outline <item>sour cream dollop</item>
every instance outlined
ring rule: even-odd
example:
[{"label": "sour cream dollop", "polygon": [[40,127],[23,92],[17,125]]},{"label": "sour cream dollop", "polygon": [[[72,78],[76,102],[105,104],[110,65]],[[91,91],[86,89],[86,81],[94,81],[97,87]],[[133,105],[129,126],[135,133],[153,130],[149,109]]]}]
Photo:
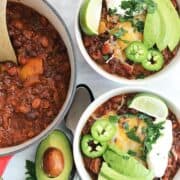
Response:
[{"label": "sour cream dollop", "polygon": [[163,124],[164,129],[161,130],[162,135],[157,139],[156,143],[152,145],[152,149],[148,155],[147,157],[147,161],[149,169],[153,171],[155,177],[159,177],[159,178],[163,176],[167,167],[168,163],[168,155],[170,150],[172,146],[173,140],[172,127],[172,123],[170,120],[166,120],[164,126]]},{"label": "sour cream dollop", "polygon": [[[114,10],[115,8],[116,12],[114,13],[122,16],[126,15],[126,10],[122,9],[121,6],[122,2],[127,0],[106,0],[106,4],[108,11],[110,9]],[[143,9],[142,11],[138,12],[133,12],[133,14],[134,16],[144,13]]]}]

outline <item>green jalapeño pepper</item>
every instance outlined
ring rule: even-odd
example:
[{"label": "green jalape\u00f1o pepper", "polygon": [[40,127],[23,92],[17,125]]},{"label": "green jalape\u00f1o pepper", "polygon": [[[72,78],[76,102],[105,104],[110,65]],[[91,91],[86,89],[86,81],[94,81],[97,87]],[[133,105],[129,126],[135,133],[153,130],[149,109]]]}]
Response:
[{"label": "green jalape\u00f1o pepper", "polygon": [[94,158],[102,156],[102,155],[105,151],[107,147],[107,143],[97,142],[99,141],[94,140],[94,138],[90,135],[87,135],[83,136],[83,137],[81,141],[81,147],[82,151],[87,157]]},{"label": "green jalape\u00f1o pepper", "polygon": [[142,62],[142,66],[147,70],[150,71],[158,71],[162,68],[164,63],[164,59],[161,53],[161,52],[154,50],[150,50],[148,53],[147,59],[146,59]]},{"label": "green jalape\u00f1o pepper", "polygon": [[148,58],[147,57],[148,51],[146,47],[143,43],[138,41],[133,41],[135,42],[130,43],[126,50],[126,55],[128,59],[136,63],[140,63],[144,60]]},{"label": "green jalape\u00f1o pepper", "polygon": [[97,120],[93,125],[91,129],[91,133],[94,139],[95,139],[100,142],[105,142],[111,140],[114,135],[115,135],[116,131],[116,126],[107,120]]}]

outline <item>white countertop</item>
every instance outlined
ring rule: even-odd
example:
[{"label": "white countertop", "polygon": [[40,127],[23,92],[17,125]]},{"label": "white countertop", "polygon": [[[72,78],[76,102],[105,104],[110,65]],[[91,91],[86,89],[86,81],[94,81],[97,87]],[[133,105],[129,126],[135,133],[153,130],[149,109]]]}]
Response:
[{"label": "white countertop", "polygon": [[[69,30],[72,37],[76,52],[77,70],[77,82],[78,84],[82,83],[86,84],[92,89],[95,96],[96,97],[100,96],[103,93],[114,88],[121,87],[122,87],[122,85],[115,83],[112,82],[106,79],[105,79],[99,75],[92,69],[90,67],[81,56],[76,44],[74,32],[74,18],[76,10],[78,0],[49,0],[49,1],[56,9],[62,16]],[[142,85],[144,86],[153,89],[163,91],[161,92],[170,98],[176,103],[180,106],[180,68],[176,67],[169,75],[170,76],[165,79],[160,80],[162,81],[157,81],[151,84]],[[36,145],[35,145],[31,147],[22,152],[16,154],[11,161],[8,166],[3,176],[4,180],[24,180],[25,178],[25,160],[27,159],[34,160]]]}]

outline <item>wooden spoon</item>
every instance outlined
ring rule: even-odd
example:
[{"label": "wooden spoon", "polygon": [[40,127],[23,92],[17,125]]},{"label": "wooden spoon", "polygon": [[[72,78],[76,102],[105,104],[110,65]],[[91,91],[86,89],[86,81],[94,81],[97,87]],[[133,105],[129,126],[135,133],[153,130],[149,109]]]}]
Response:
[{"label": "wooden spoon", "polygon": [[6,14],[7,0],[0,0],[0,62],[3,61],[14,61],[12,62],[17,63],[17,58],[15,52],[11,43],[10,37],[9,36],[7,27]]}]

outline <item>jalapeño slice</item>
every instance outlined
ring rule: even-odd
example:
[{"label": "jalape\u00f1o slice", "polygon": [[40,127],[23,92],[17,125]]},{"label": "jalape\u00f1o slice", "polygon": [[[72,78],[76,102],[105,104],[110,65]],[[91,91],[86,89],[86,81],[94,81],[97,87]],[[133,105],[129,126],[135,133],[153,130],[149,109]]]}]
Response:
[{"label": "jalape\u00f1o slice", "polygon": [[113,124],[107,120],[97,120],[93,125],[91,129],[91,133],[94,139],[95,139],[100,142],[105,142],[111,140],[113,136],[114,136],[116,132],[116,128],[115,124]]},{"label": "jalape\u00f1o slice", "polygon": [[138,41],[133,41],[135,42],[130,43],[126,50],[126,55],[128,59],[136,63],[140,63],[144,60],[147,59],[148,51],[146,47],[143,43]]},{"label": "jalape\u00f1o slice", "polygon": [[97,142],[99,141],[94,140],[94,138],[90,135],[87,135],[83,136],[83,137],[81,141],[81,149],[85,156],[86,155],[87,157],[94,158],[98,157],[102,156],[102,155],[105,151],[107,147],[107,143]]}]

